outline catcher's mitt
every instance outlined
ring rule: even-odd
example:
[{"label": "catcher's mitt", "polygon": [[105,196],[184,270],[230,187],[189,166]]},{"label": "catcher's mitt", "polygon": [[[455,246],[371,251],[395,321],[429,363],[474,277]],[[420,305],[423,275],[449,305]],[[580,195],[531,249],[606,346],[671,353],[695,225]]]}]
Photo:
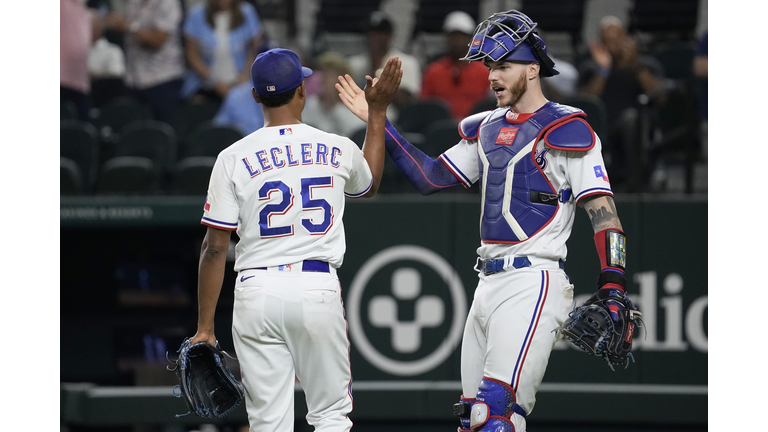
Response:
[{"label": "catcher's mitt", "polygon": [[189,337],[182,344],[179,350],[179,356],[175,361],[167,359],[175,364],[166,368],[170,371],[175,372],[180,384],[174,388],[174,396],[184,399],[190,411],[177,417],[193,412],[201,417],[210,419],[221,418],[231,413],[241,402],[244,396],[244,391],[241,383],[237,381],[226,364],[225,356],[235,359],[217,347],[205,342],[197,343],[191,346]]},{"label": "catcher's mitt", "polygon": [[642,327],[642,314],[622,290],[614,288],[603,288],[598,290],[582,305],[573,309],[560,331],[564,337],[586,353],[600,357],[607,361],[612,370],[614,364],[628,364],[630,357],[634,361],[631,352],[632,340],[636,327]]}]

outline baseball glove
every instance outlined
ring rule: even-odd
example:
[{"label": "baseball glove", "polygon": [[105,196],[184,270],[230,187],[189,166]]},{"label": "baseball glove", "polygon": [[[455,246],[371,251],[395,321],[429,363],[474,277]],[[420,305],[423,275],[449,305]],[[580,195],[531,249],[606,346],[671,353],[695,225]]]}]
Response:
[{"label": "baseball glove", "polygon": [[166,368],[170,371],[175,372],[180,384],[174,387],[174,396],[184,399],[190,411],[177,417],[193,413],[201,417],[210,419],[221,418],[231,413],[241,403],[244,396],[243,386],[236,379],[226,364],[225,356],[232,358],[229,354],[219,349],[218,343],[214,346],[206,342],[191,344],[189,337],[182,344],[179,350],[179,357],[175,360],[167,359],[174,364]]},{"label": "baseball glove", "polygon": [[629,359],[634,360],[631,353],[632,341],[635,329],[642,326],[641,313],[622,290],[614,288],[603,288],[597,290],[583,305],[574,308],[560,330],[562,336],[586,353],[603,358],[613,370],[613,365],[628,364]]}]

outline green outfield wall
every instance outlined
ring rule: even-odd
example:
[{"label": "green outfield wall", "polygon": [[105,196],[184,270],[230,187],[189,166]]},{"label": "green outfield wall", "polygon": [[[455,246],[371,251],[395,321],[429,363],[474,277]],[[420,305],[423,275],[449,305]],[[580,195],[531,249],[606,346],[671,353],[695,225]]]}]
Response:
[{"label": "green outfield wall", "polygon": [[[191,416],[177,418],[173,415],[186,412],[182,400],[172,397],[173,374],[164,370],[163,347],[173,354],[185,336],[194,334],[196,319],[196,265],[205,228],[199,224],[204,197],[61,198],[61,333],[62,423],[77,425],[114,425],[136,423],[184,423],[199,421]],[[452,422],[451,405],[460,398],[460,343],[462,328],[478,277],[473,268],[479,240],[477,197],[469,193],[444,196],[382,196],[367,200],[348,200],[344,220],[348,250],[339,273],[349,327],[355,403],[353,422]],[[635,338],[634,363],[616,370],[562,342],[556,345],[529,424],[593,424],[670,425],[689,430],[707,429],[708,298],[707,197],[662,198],[655,196],[617,197],[618,212],[627,235],[629,294],[644,313],[645,329]],[[566,271],[574,285],[577,304],[593,292],[600,268],[587,215],[579,209],[568,247]],[[233,350],[230,332],[234,276],[230,262],[216,317],[217,335],[225,348]],[[397,305],[397,316],[372,318],[383,300]],[[307,412],[297,387],[297,417]],[[242,408],[229,421],[246,421]]]}]

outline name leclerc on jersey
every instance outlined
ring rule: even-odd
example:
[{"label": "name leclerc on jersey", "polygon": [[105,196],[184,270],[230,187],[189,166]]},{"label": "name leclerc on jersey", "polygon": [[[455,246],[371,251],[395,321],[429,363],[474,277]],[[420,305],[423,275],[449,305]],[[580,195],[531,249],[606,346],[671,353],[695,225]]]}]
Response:
[{"label": "name leclerc on jersey", "polygon": [[304,165],[330,165],[337,169],[340,165],[339,157],[343,154],[340,149],[336,147],[327,148],[329,147],[322,143],[302,143],[296,148],[290,144],[283,147],[274,147],[268,150],[265,149],[255,152],[255,157],[248,157],[241,159],[251,178],[253,178],[264,172],[274,169],[279,169]]}]

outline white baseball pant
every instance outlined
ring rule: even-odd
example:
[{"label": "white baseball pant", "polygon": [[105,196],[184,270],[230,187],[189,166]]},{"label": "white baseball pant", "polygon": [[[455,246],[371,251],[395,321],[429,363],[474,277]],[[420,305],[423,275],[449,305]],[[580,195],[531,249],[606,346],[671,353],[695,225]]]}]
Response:
[{"label": "white baseball pant", "polygon": [[461,368],[463,395],[467,398],[475,398],[481,380],[485,377],[496,379],[512,386],[516,396],[516,402],[530,415],[535,403],[535,394],[541,384],[550,354],[557,340],[557,330],[573,307],[573,287],[563,270],[559,269],[556,260],[552,262],[519,269],[511,268],[499,273],[488,275],[480,274],[472,305],[469,312],[463,337],[461,357]]},{"label": "white baseball pant", "polygon": [[305,392],[308,410],[307,421],[319,432],[347,432],[353,424],[347,416],[352,408],[349,344],[339,282],[335,270],[331,267],[329,272],[302,272],[300,263],[289,266],[271,267],[265,270],[244,270],[239,273],[236,285],[233,318],[233,338],[240,365],[246,396],[246,406],[251,432],[277,432],[292,431],[294,424],[294,390],[296,376]]}]

